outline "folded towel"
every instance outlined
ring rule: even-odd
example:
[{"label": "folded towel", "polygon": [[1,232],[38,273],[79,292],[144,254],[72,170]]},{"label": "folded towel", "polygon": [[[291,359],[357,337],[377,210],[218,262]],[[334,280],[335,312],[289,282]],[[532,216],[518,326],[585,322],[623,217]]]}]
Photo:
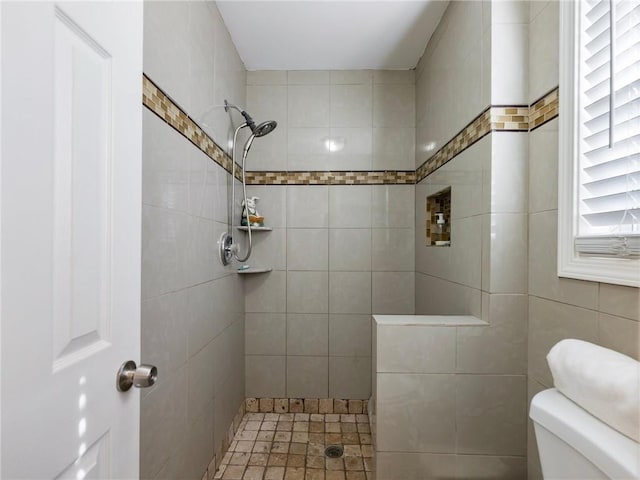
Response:
[{"label": "folded towel", "polygon": [[574,339],[567,339],[559,342],[552,348],[547,356],[547,360],[552,373],[555,387],[567,397],[599,419],[613,428],[640,443],[640,362],[620,353],[586,342]]}]

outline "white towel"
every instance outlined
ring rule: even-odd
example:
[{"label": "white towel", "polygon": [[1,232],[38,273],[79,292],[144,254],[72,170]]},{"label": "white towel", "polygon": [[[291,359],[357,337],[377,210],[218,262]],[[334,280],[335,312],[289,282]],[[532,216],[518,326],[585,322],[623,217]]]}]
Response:
[{"label": "white towel", "polygon": [[640,443],[640,362],[618,352],[576,339],[567,339],[559,342],[552,348],[547,356],[547,360],[552,373],[555,387],[567,397],[599,419],[613,428]]}]

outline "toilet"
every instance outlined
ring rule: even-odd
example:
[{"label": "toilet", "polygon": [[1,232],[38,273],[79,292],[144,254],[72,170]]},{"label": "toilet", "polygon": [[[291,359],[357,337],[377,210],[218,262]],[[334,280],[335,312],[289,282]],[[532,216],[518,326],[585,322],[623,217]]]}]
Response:
[{"label": "toilet", "polygon": [[530,417],[534,423],[536,437],[544,480],[566,479],[580,480],[603,479],[625,480],[640,479],[640,444],[620,433],[587,412],[556,389],[550,389],[539,393],[531,400]]}]

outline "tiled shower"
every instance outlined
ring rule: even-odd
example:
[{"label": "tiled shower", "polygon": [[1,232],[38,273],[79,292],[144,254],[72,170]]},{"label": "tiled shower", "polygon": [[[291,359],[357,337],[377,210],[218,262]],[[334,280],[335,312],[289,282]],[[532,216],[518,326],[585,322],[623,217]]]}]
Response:
[{"label": "tiled shower", "polygon": [[[417,394],[400,401],[418,423],[435,407],[443,413],[437,442],[412,437],[408,428],[403,448],[379,455],[381,478],[404,480],[429,471],[433,478],[541,479],[532,427],[527,424],[528,397],[552,385],[544,355],[555,342],[568,336],[592,341],[638,358],[638,289],[557,278],[555,269],[557,210],[558,2],[451,1],[414,71],[246,71],[214,2],[184,2],[144,2],[144,80],[143,197],[142,361],[158,365],[162,381],[142,393],[141,478],[213,478],[238,430],[260,432],[269,415],[292,415],[276,421],[299,423],[336,423],[331,415],[354,415],[354,425],[363,424],[372,390],[372,314],[472,315],[487,322],[485,327],[455,327],[447,333],[448,365],[407,375],[417,393],[437,380],[441,386],[427,403]],[[258,207],[271,231],[255,232],[251,266],[272,269],[269,273],[237,275],[237,265],[221,266],[216,241],[227,228],[231,175],[227,156],[231,117],[221,107],[225,99],[245,107],[257,119],[276,119],[278,129],[256,142],[248,158],[249,195],[260,197]],[[451,188],[451,246],[426,246],[427,197]],[[254,469],[256,475],[267,475],[267,463]],[[373,476],[363,460],[362,479]],[[341,478],[361,478],[349,470]]]}]

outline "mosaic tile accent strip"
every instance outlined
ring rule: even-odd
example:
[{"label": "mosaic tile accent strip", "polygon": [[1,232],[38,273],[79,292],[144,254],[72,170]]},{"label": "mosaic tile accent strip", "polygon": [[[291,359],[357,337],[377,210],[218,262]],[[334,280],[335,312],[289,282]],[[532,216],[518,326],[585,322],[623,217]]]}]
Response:
[{"label": "mosaic tile accent strip", "polygon": [[532,104],[529,110],[529,126],[530,130],[533,130],[557,117],[559,113],[559,89],[557,87]]},{"label": "mosaic tile accent strip", "polygon": [[[213,479],[232,480],[374,480],[374,453],[368,415],[364,414],[255,413],[247,413],[243,419],[237,434]],[[325,457],[325,448],[330,445],[340,445],[344,451],[343,457],[331,458]]]},{"label": "mosaic tile accent strip", "polygon": [[530,131],[540,126],[558,116],[558,99],[559,89],[555,88],[535,102],[530,106],[493,106],[486,109],[451,140],[421,165],[416,171],[416,183],[417,183],[481,139],[491,131]]},{"label": "mosaic tile accent strip", "polygon": [[[143,73],[143,105],[145,106],[197,147],[214,161],[228,172],[231,173],[232,161],[228,154],[190,117],[163,91],[150,79]],[[240,165],[236,164],[236,178],[240,179],[242,170]]]},{"label": "mosaic tile accent strip", "polygon": [[[559,89],[555,88],[551,91],[529,106],[491,106],[481,113],[439,150],[428,159],[415,171],[310,171],[299,172],[289,171],[246,172],[247,183],[254,185],[359,185],[416,184],[492,131],[530,131],[537,128],[558,116],[558,103]],[[160,88],[143,73],[143,104],[202,151],[225,170],[231,174],[232,160],[226,152],[183,110]],[[240,166],[236,164],[236,178],[241,179],[242,171]]]},{"label": "mosaic tile accent strip", "polygon": [[367,414],[368,404],[367,400],[349,399],[339,399],[325,398],[321,399],[281,398],[277,399],[271,398],[247,398],[245,401],[245,411],[251,413],[298,413],[321,414]]},{"label": "mosaic tile accent strip", "polygon": [[288,172],[284,171],[276,172],[261,172],[254,171],[246,173],[246,179],[248,184],[259,185],[371,185],[394,184],[415,184],[415,171],[335,171],[333,172],[321,171],[296,172],[292,171]]}]

